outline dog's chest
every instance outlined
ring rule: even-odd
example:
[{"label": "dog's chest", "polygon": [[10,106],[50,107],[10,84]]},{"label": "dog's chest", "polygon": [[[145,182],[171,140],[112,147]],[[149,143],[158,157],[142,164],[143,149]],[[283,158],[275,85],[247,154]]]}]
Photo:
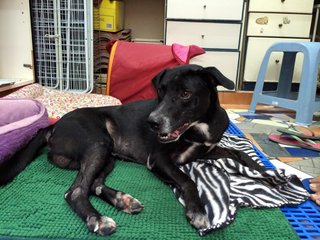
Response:
[{"label": "dog's chest", "polygon": [[211,141],[212,137],[209,130],[209,126],[205,123],[201,123],[196,125],[193,127],[193,132],[190,134],[184,139],[181,142],[172,155],[172,159],[178,164],[183,164],[188,162],[193,161],[204,156],[207,152],[212,150],[216,145],[216,144]]},{"label": "dog's chest", "polygon": [[177,151],[173,153],[171,157],[172,157],[173,161],[178,164],[183,164],[193,160],[193,158],[196,157],[199,148],[201,148],[202,147],[198,144],[194,143],[186,143],[184,146],[178,149],[175,150]]}]

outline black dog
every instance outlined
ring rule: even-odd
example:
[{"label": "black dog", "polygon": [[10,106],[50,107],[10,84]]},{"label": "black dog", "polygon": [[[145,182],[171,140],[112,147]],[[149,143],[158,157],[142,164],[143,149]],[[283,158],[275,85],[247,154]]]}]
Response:
[{"label": "black dog", "polygon": [[115,156],[139,163],[146,164],[148,168],[164,181],[176,187],[182,192],[185,202],[185,213],[191,224],[197,229],[207,227],[208,221],[205,210],[199,196],[195,183],[178,169],[177,164],[183,164],[201,158],[227,153],[216,146],[229,124],[229,119],[224,109],[220,106],[217,93],[217,85],[221,85],[229,89],[235,88],[233,82],[225,77],[214,67],[203,68],[197,65],[187,65],[165,70],[153,78],[153,83],[158,92],[158,99],[144,100],[118,106],[78,109],[67,114],[53,126],[40,130],[36,137],[5,166],[0,168],[0,185],[9,182],[34,159],[39,149],[47,144],[49,149],[48,160],[61,168],[74,169],[79,170],[77,177],[65,195],[66,200],[72,208],[86,223],[89,230],[102,235],[107,235],[115,231],[116,225],[112,219],[101,215],[89,202],[89,195],[94,195],[113,205],[118,209],[128,213],[138,213],[144,208],[139,201],[127,194],[110,188],[104,185],[105,178],[113,168]]}]

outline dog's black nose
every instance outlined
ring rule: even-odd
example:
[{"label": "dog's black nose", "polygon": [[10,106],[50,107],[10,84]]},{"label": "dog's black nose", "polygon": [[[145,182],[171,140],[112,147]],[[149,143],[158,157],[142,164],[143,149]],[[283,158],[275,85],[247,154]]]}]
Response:
[{"label": "dog's black nose", "polygon": [[154,131],[158,131],[160,128],[160,123],[157,119],[150,116],[148,119],[148,123],[152,130]]}]

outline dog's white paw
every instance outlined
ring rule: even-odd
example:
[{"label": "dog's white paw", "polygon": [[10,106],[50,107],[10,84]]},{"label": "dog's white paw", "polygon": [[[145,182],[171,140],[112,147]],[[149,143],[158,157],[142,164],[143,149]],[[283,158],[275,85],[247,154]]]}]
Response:
[{"label": "dog's white paw", "polygon": [[191,225],[197,229],[204,229],[208,227],[209,225],[209,220],[207,214],[200,213],[196,213],[191,211],[187,211],[189,212],[186,212],[186,215],[189,220]]},{"label": "dog's white paw", "polygon": [[116,224],[114,220],[108,217],[104,216],[99,217],[93,216],[87,218],[87,226],[89,230],[103,236],[109,235],[116,231]]},{"label": "dog's white paw", "polygon": [[142,211],[144,207],[139,201],[131,196],[131,195],[118,192],[115,200],[115,204],[114,204],[116,208],[122,211],[130,214],[134,214],[138,213]]}]

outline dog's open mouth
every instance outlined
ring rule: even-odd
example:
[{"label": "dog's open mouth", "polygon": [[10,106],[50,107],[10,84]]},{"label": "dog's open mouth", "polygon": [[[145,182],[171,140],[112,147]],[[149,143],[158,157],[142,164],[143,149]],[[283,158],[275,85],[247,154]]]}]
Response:
[{"label": "dog's open mouth", "polygon": [[178,140],[179,137],[189,128],[190,124],[191,123],[184,123],[183,125],[179,127],[175,130],[167,134],[159,134],[159,138],[161,142],[170,142]]}]

